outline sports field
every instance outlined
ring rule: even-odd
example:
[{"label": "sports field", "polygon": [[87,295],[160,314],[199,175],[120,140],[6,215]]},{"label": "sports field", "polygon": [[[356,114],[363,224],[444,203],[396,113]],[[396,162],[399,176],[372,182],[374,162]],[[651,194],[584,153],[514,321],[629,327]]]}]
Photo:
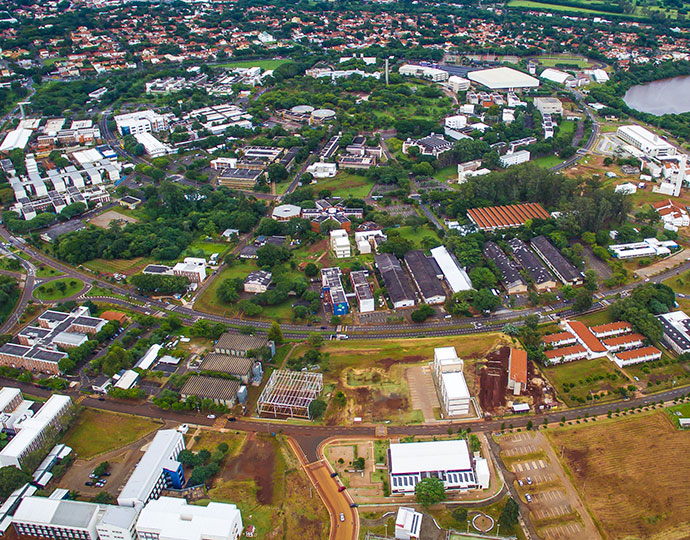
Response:
[{"label": "sports field", "polygon": [[690,537],[690,482],[683,472],[687,467],[687,457],[690,450],[690,437],[673,426],[666,412],[660,410],[615,419],[548,430],[547,435],[559,455],[562,451],[563,461],[588,507],[603,531],[605,538],[616,539],[678,540]]}]

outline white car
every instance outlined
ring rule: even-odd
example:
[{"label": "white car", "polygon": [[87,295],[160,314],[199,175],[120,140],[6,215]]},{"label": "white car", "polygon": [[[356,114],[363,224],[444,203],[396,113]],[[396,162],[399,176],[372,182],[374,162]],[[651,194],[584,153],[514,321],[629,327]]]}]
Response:
[{"label": "white car", "polygon": [[216,415],[212,414],[210,414],[206,416],[208,417],[206,418],[211,419],[216,419]]},{"label": "white car", "polygon": [[345,518],[344,513],[340,513],[340,516],[339,517],[341,522],[344,522],[345,520]]},{"label": "white car", "polygon": [[532,501],[532,498],[530,494],[528,493],[526,493],[525,496],[526,501],[529,503]]}]

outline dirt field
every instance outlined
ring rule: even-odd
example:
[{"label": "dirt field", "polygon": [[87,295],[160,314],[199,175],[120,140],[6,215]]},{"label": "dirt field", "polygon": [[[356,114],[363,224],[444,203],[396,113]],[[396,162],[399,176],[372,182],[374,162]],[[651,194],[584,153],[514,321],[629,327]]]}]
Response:
[{"label": "dirt field", "polygon": [[[308,538],[317,540],[327,538],[329,530],[328,514],[317,494],[312,491],[308,481],[295,458],[280,439],[266,435],[248,434],[242,447],[238,449],[235,457],[228,459],[209,493],[211,500],[236,503],[241,510],[244,524],[256,526],[258,539]],[[216,444],[219,439],[215,438],[210,444]]]},{"label": "dirt field", "polygon": [[687,470],[687,457],[690,450],[690,436],[674,428],[664,411],[566,428],[548,429],[548,436],[557,451],[563,450],[563,457],[586,503],[608,539],[643,538],[649,540],[676,540],[690,538],[690,481],[682,471]]},{"label": "dirt field", "polygon": [[90,222],[91,223],[99,227],[106,228],[114,221],[119,221],[124,223],[122,224],[131,223],[135,223],[139,221],[135,218],[122,214],[114,210],[109,210],[101,214],[92,218]]}]

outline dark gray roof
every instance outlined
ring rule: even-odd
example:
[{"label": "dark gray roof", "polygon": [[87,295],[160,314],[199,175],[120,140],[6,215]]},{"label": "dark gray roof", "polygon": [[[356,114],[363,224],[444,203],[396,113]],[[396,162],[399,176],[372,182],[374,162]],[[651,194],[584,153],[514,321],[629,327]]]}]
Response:
[{"label": "dark gray roof", "polygon": [[405,262],[413,278],[419,289],[422,296],[425,300],[434,297],[441,296],[445,297],[445,292],[442,285],[435,267],[424,254],[421,250],[413,250],[404,255]]},{"label": "dark gray roof", "polygon": [[227,332],[222,334],[216,343],[215,348],[216,352],[222,352],[221,349],[226,350],[230,350],[247,351],[257,349],[266,346],[268,343],[268,339],[264,336],[256,336]]},{"label": "dark gray roof", "polygon": [[517,261],[530,275],[536,284],[541,284],[554,280],[549,271],[533,252],[529,250],[526,244],[521,240],[517,238],[513,238],[508,242],[514,257]]},{"label": "dark gray roof", "polygon": [[179,392],[182,396],[194,395],[200,398],[207,398],[226,401],[236,399],[239,388],[241,384],[239,381],[227,379],[202,376],[191,376]]},{"label": "dark gray roof", "polygon": [[489,260],[493,261],[500,272],[502,276],[501,280],[506,289],[510,289],[516,286],[522,285],[526,285],[526,283],[513,263],[498,245],[490,241],[485,243],[483,250],[484,257]]},{"label": "dark gray roof", "polygon": [[568,282],[574,282],[582,279],[582,273],[569,261],[543,236],[537,236],[531,240],[531,245],[545,260],[554,270],[563,281]]},{"label": "dark gray roof", "polygon": [[255,360],[250,358],[235,356],[217,353],[208,353],[205,357],[201,365],[201,369],[207,371],[214,371],[226,373],[240,377],[245,376],[250,372]]},{"label": "dark gray roof", "polygon": [[375,255],[375,263],[382,277],[387,291],[390,298],[393,303],[404,301],[415,301],[415,295],[409,280],[402,268],[400,262],[393,254],[387,253],[384,253]]}]

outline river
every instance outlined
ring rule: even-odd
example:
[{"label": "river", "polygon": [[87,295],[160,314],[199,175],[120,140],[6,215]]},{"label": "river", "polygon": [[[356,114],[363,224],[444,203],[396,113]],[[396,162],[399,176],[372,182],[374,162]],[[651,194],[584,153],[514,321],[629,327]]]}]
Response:
[{"label": "river", "polygon": [[690,75],[665,79],[631,87],[622,98],[628,106],[639,111],[656,115],[675,114],[690,112]]}]

